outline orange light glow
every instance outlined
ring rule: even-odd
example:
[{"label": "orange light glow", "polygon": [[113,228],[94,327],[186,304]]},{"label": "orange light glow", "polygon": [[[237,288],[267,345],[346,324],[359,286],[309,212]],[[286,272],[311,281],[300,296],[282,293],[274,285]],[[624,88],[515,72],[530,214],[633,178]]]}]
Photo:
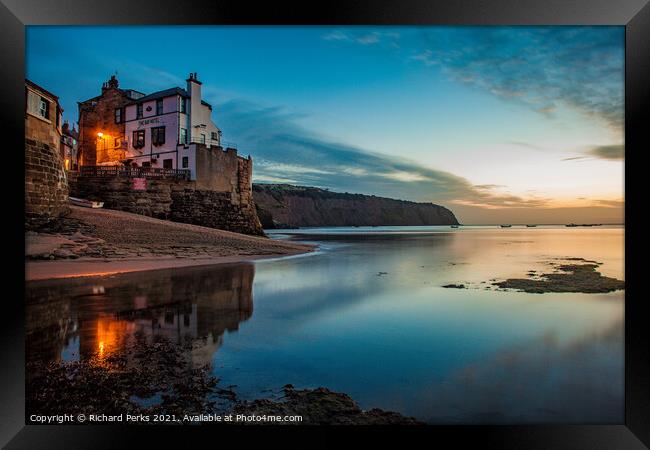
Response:
[{"label": "orange light glow", "polygon": [[99,359],[103,359],[116,351],[123,342],[123,340],[133,326],[127,322],[116,320],[110,317],[101,317],[97,322],[96,334],[97,350],[97,355]]}]

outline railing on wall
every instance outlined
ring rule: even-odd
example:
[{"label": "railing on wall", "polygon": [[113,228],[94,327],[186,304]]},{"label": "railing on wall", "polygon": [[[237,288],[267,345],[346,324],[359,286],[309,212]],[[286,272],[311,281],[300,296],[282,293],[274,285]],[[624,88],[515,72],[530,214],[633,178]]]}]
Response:
[{"label": "railing on wall", "polygon": [[78,177],[88,177],[111,178],[117,177],[138,178],[158,178],[190,180],[190,171],[186,169],[171,169],[159,168],[137,167],[130,167],[124,166],[113,165],[109,166],[80,166]]},{"label": "railing on wall", "polygon": [[208,145],[215,146],[219,146],[225,149],[230,148],[237,149],[237,143],[220,140],[215,140],[210,138],[210,136],[206,136],[203,140],[200,135],[191,135],[188,144],[193,143],[203,144]]}]

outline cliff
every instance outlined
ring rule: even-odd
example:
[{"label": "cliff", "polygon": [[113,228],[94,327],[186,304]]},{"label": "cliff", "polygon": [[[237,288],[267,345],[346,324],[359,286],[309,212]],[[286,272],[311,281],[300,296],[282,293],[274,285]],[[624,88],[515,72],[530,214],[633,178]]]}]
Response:
[{"label": "cliff", "polygon": [[359,194],[338,193],[318,188],[280,184],[253,184],[253,197],[262,226],[268,229],[273,228],[323,226],[404,226],[427,225],[448,225],[459,224],[453,213],[447,208],[431,203],[420,203]]}]

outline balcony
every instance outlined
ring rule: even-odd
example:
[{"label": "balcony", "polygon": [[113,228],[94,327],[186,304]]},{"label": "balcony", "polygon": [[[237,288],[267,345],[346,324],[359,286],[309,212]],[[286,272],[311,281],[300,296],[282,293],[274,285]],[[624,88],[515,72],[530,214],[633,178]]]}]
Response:
[{"label": "balcony", "polygon": [[128,167],[121,165],[112,165],[108,166],[80,166],[78,177],[111,178],[121,177],[128,178],[166,179],[185,180],[190,180],[190,170],[184,169],[173,169],[142,167]]}]

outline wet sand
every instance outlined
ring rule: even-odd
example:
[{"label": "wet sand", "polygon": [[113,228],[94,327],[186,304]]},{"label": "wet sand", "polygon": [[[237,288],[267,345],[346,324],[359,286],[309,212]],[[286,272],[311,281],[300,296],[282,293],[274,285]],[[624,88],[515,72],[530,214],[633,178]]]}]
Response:
[{"label": "wet sand", "polygon": [[194,225],[171,222],[114,210],[81,208],[73,206],[69,215],[40,229],[29,231],[26,235],[26,280],[105,275],[128,272],[237,262],[293,255],[313,251],[315,246],[293,243],[246,235]]}]

